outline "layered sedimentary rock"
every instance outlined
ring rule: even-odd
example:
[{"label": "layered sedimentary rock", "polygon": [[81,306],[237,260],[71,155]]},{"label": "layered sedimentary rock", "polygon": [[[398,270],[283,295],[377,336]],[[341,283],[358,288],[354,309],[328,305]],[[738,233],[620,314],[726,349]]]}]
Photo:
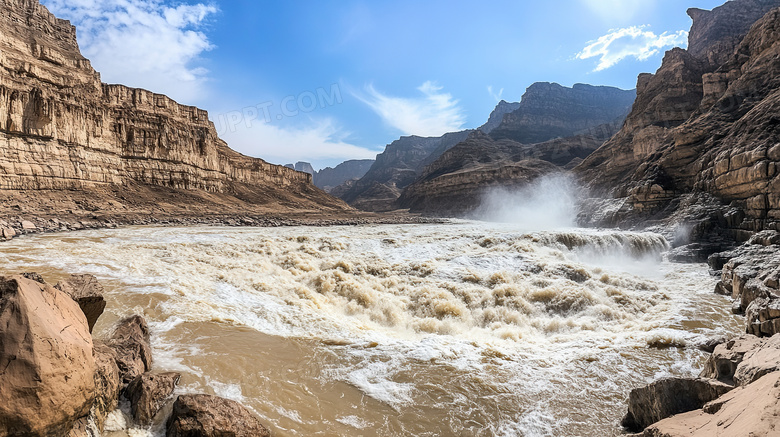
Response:
[{"label": "layered sedimentary rock", "polygon": [[482,197],[492,188],[516,189],[524,186],[541,176],[573,168],[579,164],[619,130],[633,100],[634,92],[608,87],[597,87],[579,84],[569,89],[556,84],[539,83],[530,87],[515,111],[504,116],[502,123],[489,134],[478,132],[471,135],[468,140],[456,145],[426,167],[419,178],[402,193],[398,205],[416,212],[441,215],[466,215],[479,206]]},{"label": "layered sedimentary rock", "polygon": [[489,134],[500,126],[502,123],[506,114],[510,114],[520,108],[521,104],[520,102],[507,102],[502,99],[491,113],[487,122],[478,129],[484,133]]},{"label": "layered sedimentary rock", "polygon": [[490,136],[496,140],[508,139],[524,144],[535,144],[558,138],[569,137],[596,126],[622,121],[630,110],[635,98],[635,92],[611,87],[605,87],[577,84],[570,88],[554,83],[539,82],[532,85],[526,90],[517,109],[505,116],[499,126],[490,132]]},{"label": "layered sedimentary rock", "polygon": [[375,161],[373,160],[349,160],[338,165],[334,168],[328,167],[314,173],[313,181],[316,186],[328,192],[341,185],[349,181],[356,181],[363,177],[369,170]]},{"label": "layered sedimentary rock", "polygon": [[389,211],[397,208],[396,201],[404,188],[410,184],[418,177],[424,166],[432,160],[437,158],[444,152],[467,138],[471,130],[454,133],[449,133],[439,137],[433,137],[427,138],[415,136],[403,137],[388,145],[383,153],[379,154],[376,160],[367,173],[339,197],[353,206],[366,211]]},{"label": "layered sedimentary rock", "polygon": [[[693,193],[705,193],[715,196],[725,207],[708,219],[717,225],[749,231],[776,228],[780,217],[780,189],[777,168],[780,152],[776,115],[780,106],[780,79],[776,73],[780,65],[780,11],[772,8],[780,7],[778,0],[734,0],[712,11],[690,10],[694,22],[690,35],[689,50],[675,49],[667,53],[656,75],[643,74],[639,77],[636,102],[622,130],[574,170],[590,186],[603,194],[627,199],[622,221],[645,219],[665,210],[668,214],[679,210],[681,206],[675,204],[681,197]],[[728,211],[728,205],[737,211]]]},{"label": "layered sedimentary rock", "polygon": [[561,172],[574,163],[578,163],[603,144],[617,129],[606,125],[590,133],[572,137],[552,140],[541,144],[525,145],[509,140],[496,140],[480,132],[475,132],[465,141],[452,148],[425,169],[422,175],[404,191],[398,202],[399,206],[418,212],[442,215],[466,215],[479,206],[483,195],[492,188],[499,187],[507,189],[520,188],[540,177]]},{"label": "layered sedimentary rock", "polygon": [[197,108],[179,104],[166,96],[139,89],[101,83],[100,76],[79,52],[75,29],[68,21],[57,19],[35,0],[0,0],[0,160],[0,196],[6,198],[18,190],[35,191],[46,197],[45,192],[67,190],[90,191],[96,199],[107,198],[122,202],[118,195],[108,192],[116,186],[130,193],[139,185],[184,191],[196,191],[236,197],[239,203],[262,203],[262,199],[270,200],[269,192],[288,192],[285,196],[311,207],[319,203],[343,209],[343,205],[311,187],[308,175],[238,154],[220,140],[206,112]]}]

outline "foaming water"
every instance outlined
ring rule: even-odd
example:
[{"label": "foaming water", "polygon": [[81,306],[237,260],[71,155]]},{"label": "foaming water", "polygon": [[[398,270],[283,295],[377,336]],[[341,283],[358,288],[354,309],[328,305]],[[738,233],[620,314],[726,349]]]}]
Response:
[{"label": "foaming water", "polygon": [[10,271],[39,270],[52,282],[68,272],[96,274],[109,288],[109,310],[96,327],[98,335],[106,335],[117,318],[133,313],[144,313],[152,327],[157,369],[183,371],[182,391],[205,391],[241,401],[256,411],[278,436],[339,435],[452,435],[475,436],[617,435],[629,389],[661,376],[695,374],[704,354],[688,346],[704,335],[738,332],[739,321],[729,314],[727,302],[712,293],[714,282],[702,265],[671,265],[661,260],[668,243],[657,234],[580,230],[528,233],[513,225],[459,222],[443,225],[257,229],[213,228],[134,228],[20,238],[4,246],[0,258]]}]

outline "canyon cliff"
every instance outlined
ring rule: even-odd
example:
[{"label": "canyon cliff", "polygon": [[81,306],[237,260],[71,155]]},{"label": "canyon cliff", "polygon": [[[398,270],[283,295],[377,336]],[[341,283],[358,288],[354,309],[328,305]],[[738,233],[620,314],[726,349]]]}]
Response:
[{"label": "canyon cliff", "polygon": [[76,29],[67,21],[58,19],[36,0],[0,0],[0,182],[0,211],[24,214],[72,213],[200,215],[214,213],[257,213],[303,211],[344,211],[348,206],[314,187],[309,175],[242,155],[232,150],[218,137],[206,111],[177,103],[166,96],[139,89],[102,83],[99,74],[81,54],[76,39]]},{"label": "canyon cliff", "polygon": [[455,216],[467,215],[478,207],[484,194],[495,187],[510,189],[519,188],[544,175],[561,172],[577,165],[617,132],[630,109],[635,96],[634,91],[626,91],[615,88],[577,84],[570,88],[552,83],[537,83],[530,86],[515,110],[505,115],[499,125],[487,134],[479,131],[447,151],[425,168],[418,179],[404,190],[398,202],[400,207],[427,214]]},{"label": "canyon cliff", "polygon": [[328,167],[314,173],[314,184],[318,187],[328,192],[348,182],[353,182],[363,177],[375,162],[374,160],[349,160],[338,165],[334,168]]},{"label": "canyon cliff", "polygon": [[717,233],[727,239],[746,239],[752,232],[779,227],[780,217],[780,179],[777,172],[780,161],[780,134],[777,115],[780,104],[780,11],[780,0],[734,0],[710,11],[692,9],[688,11],[693,20],[688,49],[675,49],[668,51],[657,74],[639,75],[636,102],[621,131],[574,170],[578,177],[598,195],[617,198],[619,203],[608,214],[589,212],[593,223],[609,225],[638,223],[650,219],[669,218],[693,230],[695,239],[715,239]]}]

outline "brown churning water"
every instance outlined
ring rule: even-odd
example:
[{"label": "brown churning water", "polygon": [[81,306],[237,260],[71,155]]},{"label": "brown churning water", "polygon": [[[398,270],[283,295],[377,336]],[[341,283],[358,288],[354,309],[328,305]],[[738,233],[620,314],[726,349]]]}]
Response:
[{"label": "brown churning water", "polygon": [[[101,278],[109,292],[109,308],[97,326],[96,335],[107,335],[116,319],[136,312],[145,315],[152,329],[157,369],[183,372],[181,392],[208,392],[239,400],[256,412],[277,436],[510,436],[617,435],[629,390],[660,376],[696,374],[705,355],[690,346],[703,336],[738,332],[741,323],[729,314],[727,302],[712,293],[714,282],[703,265],[673,265],[660,260],[668,244],[657,234],[583,230],[526,233],[511,226],[472,222],[439,225],[256,229],[214,228],[132,228],[19,238],[3,246],[0,257],[8,272],[37,271],[52,282],[69,273],[91,273]],[[110,435],[155,435],[161,431],[160,424],[150,430],[133,429]]]}]

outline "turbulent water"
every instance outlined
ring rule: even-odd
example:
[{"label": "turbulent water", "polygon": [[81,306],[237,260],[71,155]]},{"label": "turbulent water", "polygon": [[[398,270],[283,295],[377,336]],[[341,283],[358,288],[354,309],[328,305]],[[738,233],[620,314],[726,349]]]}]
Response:
[{"label": "turbulent water", "polygon": [[213,228],[132,228],[19,238],[3,246],[0,257],[7,272],[38,271],[52,283],[67,273],[93,273],[101,279],[108,290],[109,308],[96,329],[96,336],[107,335],[118,318],[135,313],[146,315],[154,334],[155,369],[183,372],[181,392],[208,392],[239,400],[256,412],[277,436],[600,436],[620,434],[619,421],[630,389],[661,376],[695,374],[704,356],[692,346],[705,335],[738,332],[740,322],[728,313],[729,304],[712,293],[714,282],[703,265],[674,265],[661,261],[668,244],[660,235],[580,230],[526,233],[509,225],[461,222],[440,225],[257,229]]}]

